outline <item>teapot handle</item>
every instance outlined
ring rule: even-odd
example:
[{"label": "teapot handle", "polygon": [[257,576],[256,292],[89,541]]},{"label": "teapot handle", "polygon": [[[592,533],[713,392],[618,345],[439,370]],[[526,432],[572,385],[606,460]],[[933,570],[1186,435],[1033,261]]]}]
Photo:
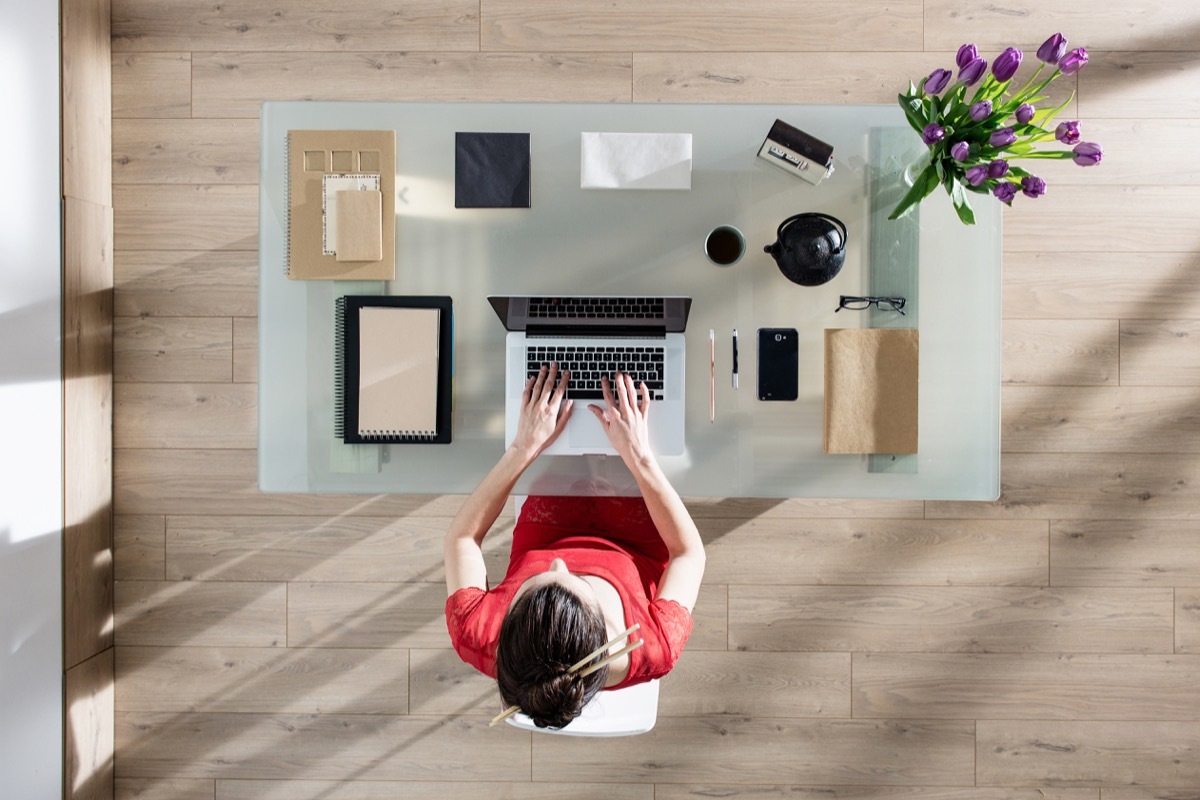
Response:
[{"label": "teapot handle", "polygon": [[829,214],[822,212],[803,212],[785,219],[780,225],[777,231],[777,239],[782,240],[782,234],[784,229],[790,224],[802,218],[816,218],[823,219],[834,224],[840,230],[841,236],[841,244],[833,253],[840,253],[845,247],[848,240],[848,232],[844,223],[837,218]]}]

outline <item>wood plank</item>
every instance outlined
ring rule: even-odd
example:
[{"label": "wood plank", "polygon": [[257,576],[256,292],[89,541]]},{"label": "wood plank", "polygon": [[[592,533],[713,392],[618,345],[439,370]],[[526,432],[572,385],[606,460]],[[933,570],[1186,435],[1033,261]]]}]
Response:
[{"label": "wood plank", "polygon": [[258,187],[251,185],[164,185],[114,185],[114,242],[117,250],[257,250]]},{"label": "wood plank", "polygon": [[[664,53],[659,47],[633,55],[633,98],[635,102],[819,103],[826,104],[866,103],[894,104],[898,93],[906,89],[909,81],[919,82],[936,68],[953,65],[955,49],[933,52],[899,52],[910,44],[868,52],[849,50],[835,53],[797,52],[790,45],[772,53],[751,45],[745,52]],[[1062,79],[1051,85],[1049,102],[1066,102],[1075,87],[1073,81]],[[1019,82],[1036,69],[1026,63],[1016,75]],[[785,27],[779,30],[793,36],[804,28]],[[806,14],[808,6],[795,8],[795,13]],[[837,64],[837,70],[829,70],[829,64]],[[1074,104],[1063,111],[1070,115]]]},{"label": "wood plank", "polygon": [[432,781],[452,776],[459,781],[520,781],[528,779],[531,767],[530,734],[505,726],[491,729],[485,717],[436,718],[381,715],[290,715],[121,712],[116,717],[116,739],[121,758],[120,777],[145,777],[241,779],[311,779],[337,781],[405,780]]},{"label": "wood plank", "polygon": [[1113,385],[1117,384],[1119,365],[1119,331],[1117,321],[1100,319],[1088,320],[1018,320],[1005,319],[1003,323],[1003,346],[1002,383],[1066,386],[1079,385]]},{"label": "wood plank", "polygon": [[349,714],[404,714],[408,712],[408,653],[394,650],[294,649],[242,647],[122,647],[117,650],[115,707],[118,711]]},{"label": "wood plank", "polygon": [[201,184],[212,183],[257,184],[259,179],[258,136],[258,120],[233,119],[215,120],[124,119],[113,124],[111,158],[112,183],[121,184]]},{"label": "wood plank", "polygon": [[837,50],[856,46],[865,38],[884,50],[916,50],[921,42],[922,4],[916,0],[863,0],[852,8],[834,0],[813,0],[801,7],[784,0],[760,0],[750,5],[732,0],[711,0],[700,5],[682,0],[657,0],[651,4],[637,0],[615,0],[600,6],[580,0],[559,0],[551,14],[534,0],[485,0],[481,5],[481,49],[486,50],[539,50],[548,42],[570,51],[654,51]]},{"label": "wood plank", "polygon": [[1100,791],[1096,789],[1057,789],[1053,788],[1023,789],[966,786],[960,787],[815,786],[732,784],[658,784],[655,788],[655,800],[705,800],[716,797],[731,800],[902,800],[912,798],[924,800],[1100,800]]},{"label": "wood plank", "polygon": [[1001,441],[1004,452],[1043,452],[1200,453],[1200,412],[1196,407],[1195,391],[1191,388],[1154,386],[1084,387],[1007,386],[1002,388]]},{"label": "wood plank", "polygon": [[116,387],[115,407],[114,448],[254,448],[257,444],[257,387],[252,384],[190,383],[122,383]]},{"label": "wood plank", "polygon": [[1178,588],[1176,592],[1175,604],[1176,608],[1176,616],[1175,653],[1200,653],[1200,589],[1194,588]]},{"label": "wood plank", "polygon": [[142,581],[119,581],[116,585],[116,641],[119,646],[169,646],[284,647],[287,635],[287,586],[281,583],[262,583]]},{"label": "wood plank", "polygon": [[249,251],[120,251],[115,257],[115,279],[116,287],[115,314],[120,317],[150,316],[201,317],[254,317],[257,313],[257,290],[258,274],[257,253]]},{"label": "wood plank", "polygon": [[581,748],[570,737],[536,736],[533,740],[533,780],[601,780],[618,774],[624,779],[665,783],[688,782],[734,782],[753,775],[755,782],[868,785],[953,785],[970,785],[973,781],[973,726],[970,722],[891,720],[887,721],[762,719],[718,716],[712,717],[660,718],[652,732],[638,736],[588,740],[587,748]]},{"label": "wood plank", "polygon": [[1005,318],[1107,319],[1126,318],[1149,319],[1180,319],[1193,315],[1200,304],[1200,282],[1196,281],[1190,252],[1161,253],[1145,251],[1136,257],[1137,269],[1130,269],[1130,255],[1123,253],[1090,252],[1073,254],[1006,252],[1004,257],[1003,304]]},{"label": "wood plank", "polygon": [[114,119],[129,118],[185,118],[191,116],[191,52],[161,52],[157,53],[114,53],[112,60],[112,114]]},{"label": "wood plank", "polygon": [[1200,336],[1200,320],[1151,320],[1125,319],[1120,322],[1120,343],[1121,353],[1120,376],[1122,385],[1160,386],[1200,386],[1200,349],[1195,345]]},{"label": "wood plank", "polygon": [[409,0],[400,6],[383,7],[371,0],[343,0],[335,8],[319,0],[291,0],[283,10],[251,0],[225,0],[218,4],[177,7],[152,0],[113,0],[112,44],[115,51],[143,51],[236,49],[257,51],[280,50],[302,51],[391,49],[446,51],[479,49],[478,3],[468,0]]},{"label": "wood plank", "polygon": [[258,379],[258,317],[235,317],[233,321],[233,379],[235,383],[249,383],[256,384]]},{"label": "wood plank", "polygon": [[[321,582],[328,581],[399,581],[444,584],[443,541],[450,522],[449,516],[403,517],[338,517],[172,516],[168,519],[166,542],[166,576],[173,580],[291,581]],[[512,517],[501,517],[483,544],[489,575],[498,584],[507,568],[512,539]]]},{"label": "wood plank", "polygon": [[650,784],[616,783],[590,784],[568,783],[517,782],[501,783],[497,782],[359,781],[352,783],[320,781],[261,781],[220,780],[217,786],[217,800],[392,800],[402,797],[406,800],[513,800],[559,800],[566,798],[604,797],[608,800],[655,800],[655,787]]},{"label": "wood plank", "polygon": [[[1186,119],[1200,117],[1200,99],[1194,91],[1194,54],[1187,52],[1141,52],[1127,50],[1094,53],[1087,68],[1078,74],[1080,117],[1085,120],[1105,118],[1173,118]],[[1177,29],[1179,35],[1195,41],[1195,27]]]},{"label": "wood plank", "polygon": [[1051,522],[1051,584],[1059,586],[1200,586],[1200,550],[1196,549],[1197,531],[1195,523],[1185,522],[1134,519],[1130,520],[1058,521]]},{"label": "wood plank", "polygon": [[[257,453],[253,450],[171,450],[123,449],[114,452],[115,510],[122,514],[158,514],[201,515],[213,513],[213,498],[219,498],[221,514],[385,516],[454,516],[464,499],[462,495],[369,495],[263,494],[257,489]],[[506,507],[510,514],[512,509],[510,500]]]},{"label": "wood plank", "polygon": [[933,518],[1142,519],[1194,519],[1200,516],[1200,501],[1196,488],[1200,483],[1200,465],[1193,454],[1014,454],[1003,455],[1001,498],[993,503],[973,503],[954,501],[931,501],[926,504],[928,515]]},{"label": "wood plank", "polygon": [[1128,3],[1098,3],[1078,5],[1023,3],[1016,6],[981,5],[965,6],[952,0],[926,0],[924,40],[927,48],[953,48],[964,42],[977,42],[981,48],[998,50],[1008,46],[1021,46],[1030,60],[1046,36],[1055,31],[1062,31],[1068,38],[1068,47],[1086,46],[1089,52],[1127,47],[1134,41],[1141,50],[1200,50],[1192,33],[1200,20],[1193,6],[1157,3],[1153,0],[1134,0]]},{"label": "wood plank", "polygon": [[706,542],[706,581],[717,583],[764,584],[884,585],[1047,585],[1046,523],[1003,521],[985,525],[977,522],[917,520],[792,520],[752,519],[727,531],[711,529],[711,522],[703,519],[699,525]]},{"label": "wood plank", "polygon": [[63,761],[65,792],[63,797],[83,800],[100,799],[112,796],[114,749],[113,721],[114,717],[114,650],[110,647],[85,661],[66,670],[64,677],[64,748]]},{"label": "wood plank", "polygon": [[63,195],[103,206],[111,205],[111,172],[108,158],[112,143],[112,68],[109,0],[81,0],[61,4],[61,63],[61,159]]},{"label": "wood plank", "polygon": [[229,382],[232,376],[232,325],[228,318],[161,318],[115,318],[114,323],[114,380],[126,383],[149,382],[185,382],[210,383]]},{"label": "wood plank", "polygon": [[410,709],[413,714],[447,716],[467,714],[494,715],[501,709],[497,682],[463,661],[452,648],[412,649],[408,651],[410,659]]},{"label": "wood plank", "polygon": [[721,530],[734,527],[740,522],[749,519],[846,518],[921,519],[925,511],[921,501],[905,500],[880,500],[783,498],[705,498],[687,497],[683,499],[694,520],[726,520],[726,523],[705,522],[705,530],[714,535]]},{"label": "wood plank", "polygon": [[1200,187],[1139,185],[1121,186],[1089,184],[1049,186],[1045,195],[1033,201],[1019,195],[1011,210],[1004,213],[1006,250],[1014,252],[1036,251],[1070,253],[1100,250],[1135,254],[1138,259],[1147,252],[1191,252],[1195,245],[1191,229],[1196,209],[1200,207]]},{"label": "wood plank", "polygon": [[166,520],[162,515],[119,515],[114,518],[114,573],[116,580],[163,580],[165,576],[165,536]]},{"label": "wood plank", "polygon": [[289,586],[287,609],[287,642],[289,647],[410,648],[450,648],[444,612],[446,597],[445,586],[431,583],[296,583]]},{"label": "wood plank", "polygon": [[686,645],[688,650],[728,650],[728,586],[706,582],[701,587],[696,604],[692,611],[693,623],[693,631]]},{"label": "wood plank", "polygon": [[514,54],[402,53],[398,52],[322,53],[217,52],[193,54],[193,113],[194,117],[258,118],[261,100],[307,100],[318,99],[361,100],[457,101],[474,100],[594,102],[630,101],[632,64],[628,54],[562,54],[542,52]]},{"label": "wood plank", "polygon": [[1116,788],[1106,787],[1100,791],[1102,800],[1197,800],[1198,795],[1194,791],[1157,787],[1122,787]]},{"label": "wood plank", "polygon": [[1148,588],[1103,589],[1081,588],[1040,589],[976,587],[781,587],[731,586],[730,591],[730,646],[734,649],[792,651],[1023,653],[1169,653],[1173,651],[1173,595],[1170,589]]},{"label": "wood plank", "polygon": [[152,779],[118,778],[115,782],[115,800],[214,800],[216,791],[215,781],[208,779]]},{"label": "wood plank", "polygon": [[660,687],[659,716],[689,716],[728,715],[754,717],[850,717],[850,655],[846,653],[709,652],[688,649],[684,651],[676,665]]},{"label": "wood plank", "polygon": [[1149,785],[1190,789],[1200,784],[1200,723],[1164,721],[1005,721],[979,720],[977,733],[978,779],[980,784],[1014,786],[1096,786]]},{"label": "wood plank", "polygon": [[1021,719],[1056,720],[1195,720],[1200,714],[1200,656],[1117,655],[997,654],[855,653],[854,658],[853,716],[857,718]]}]

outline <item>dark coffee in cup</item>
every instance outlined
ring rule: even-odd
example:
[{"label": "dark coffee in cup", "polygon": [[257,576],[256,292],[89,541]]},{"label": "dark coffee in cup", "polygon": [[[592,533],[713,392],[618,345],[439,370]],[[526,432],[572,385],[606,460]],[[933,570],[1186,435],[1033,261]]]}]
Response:
[{"label": "dark coffee in cup", "polygon": [[706,256],[716,265],[727,266],[735,263],[741,258],[745,251],[745,241],[740,231],[733,226],[724,225],[716,227],[709,233],[706,239],[704,248]]}]

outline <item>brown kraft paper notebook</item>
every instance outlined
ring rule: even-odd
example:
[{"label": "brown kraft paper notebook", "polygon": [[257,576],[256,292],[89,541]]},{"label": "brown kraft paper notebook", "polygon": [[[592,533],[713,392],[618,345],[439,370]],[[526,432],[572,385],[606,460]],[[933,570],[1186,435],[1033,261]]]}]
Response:
[{"label": "brown kraft paper notebook", "polygon": [[[296,280],[395,280],[395,200],[396,136],[394,131],[294,130],[288,132],[288,172],[287,276]],[[324,191],[327,176],[355,178],[359,184],[377,182],[380,195],[380,247],[374,247],[374,226],[366,226],[372,241],[366,248],[355,247],[354,255],[381,256],[350,261],[328,251],[326,239],[327,214],[336,214],[336,201]]]},{"label": "brown kraft paper notebook", "polygon": [[826,453],[855,454],[910,454],[918,452],[918,394],[919,332],[914,329],[825,329],[824,356],[824,449]]}]

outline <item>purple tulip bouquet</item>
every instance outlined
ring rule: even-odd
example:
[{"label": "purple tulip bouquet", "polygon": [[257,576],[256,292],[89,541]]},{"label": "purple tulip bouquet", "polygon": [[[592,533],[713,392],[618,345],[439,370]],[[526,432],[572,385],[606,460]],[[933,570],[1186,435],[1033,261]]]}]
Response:
[{"label": "purple tulip bouquet", "polygon": [[[991,194],[1010,206],[1018,193],[1034,199],[1046,191],[1046,181],[1012,162],[1022,160],[1070,158],[1083,167],[1099,164],[1103,154],[1099,144],[1082,141],[1078,121],[1065,121],[1050,127],[1071,98],[1057,107],[1036,108],[1046,97],[1043,90],[1060,75],[1074,75],[1087,64],[1088,56],[1084,47],[1069,51],[1062,33],[1054,33],[1036,52],[1041,63],[1033,76],[1014,92],[1010,84],[1022,61],[1023,52],[1010,46],[993,61],[990,69],[973,44],[965,44],[957,52],[958,78],[952,83],[952,70],[936,69],[918,87],[911,84],[906,94],[899,95],[899,103],[909,122],[929,148],[930,162],[917,176],[888,219],[900,219],[941,184],[946,189],[963,224],[974,224],[974,215],[966,193]],[[1055,141],[1071,148],[1039,149],[1040,144]],[[1047,66],[1054,68],[1049,77],[1041,78]],[[978,84],[970,98],[967,91]]]}]

